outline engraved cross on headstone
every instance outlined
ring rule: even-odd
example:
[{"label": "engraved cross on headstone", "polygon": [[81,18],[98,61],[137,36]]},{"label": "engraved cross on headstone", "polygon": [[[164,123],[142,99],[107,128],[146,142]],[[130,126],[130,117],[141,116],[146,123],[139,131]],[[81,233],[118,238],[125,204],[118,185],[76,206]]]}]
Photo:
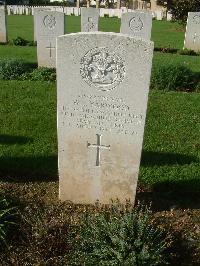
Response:
[{"label": "engraved cross on headstone", "polygon": [[49,47],[48,46],[45,48],[49,49],[50,55],[50,59],[52,56],[52,49],[54,49],[56,48],[52,46],[51,41]]},{"label": "engraved cross on headstone", "polygon": [[97,144],[91,144],[87,142],[87,147],[90,148],[88,147],[93,148],[97,148],[96,164],[96,166],[100,166],[100,155],[101,149],[106,149],[110,150],[110,144],[109,146],[103,145],[101,145],[101,141],[102,135],[98,134],[96,134],[97,136]]}]

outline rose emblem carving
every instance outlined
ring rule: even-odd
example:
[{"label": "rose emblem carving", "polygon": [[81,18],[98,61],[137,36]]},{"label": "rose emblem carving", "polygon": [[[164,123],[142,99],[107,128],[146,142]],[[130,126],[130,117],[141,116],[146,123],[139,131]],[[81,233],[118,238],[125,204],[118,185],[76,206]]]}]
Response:
[{"label": "rose emblem carving", "polygon": [[51,29],[55,28],[56,22],[56,18],[52,15],[46,15],[43,20],[43,22],[44,26],[48,28],[49,29]]},{"label": "rose emblem carving", "polygon": [[105,47],[100,48],[95,48],[87,52],[84,57],[82,57],[80,64],[80,73],[84,81],[90,85],[102,91],[107,91],[111,90],[124,80],[125,74],[125,66],[124,62],[121,57],[113,52],[109,51],[109,49]]}]

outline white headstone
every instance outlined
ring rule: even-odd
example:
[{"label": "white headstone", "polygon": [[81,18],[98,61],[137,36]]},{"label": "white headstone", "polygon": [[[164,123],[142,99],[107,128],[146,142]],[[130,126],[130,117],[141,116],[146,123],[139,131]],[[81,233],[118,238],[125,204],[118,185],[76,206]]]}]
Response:
[{"label": "white headstone", "polygon": [[104,8],[100,8],[100,17],[104,17],[105,11],[104,13]]},{"label": "white headstone", "polygon": [[121,34],[111,33],[95,32],[93,33],[80,33],[64,35],[57,38],[57,65],[58,139],[59,172],[60,184],[60,200],[67,200],[77,203],[93,203],[98,200],[103,203],[109,203],[109,199],[124,201],[129,198],[134,203],[138,176],[142,146],[146,112],[153,52],[153,42]]},{"label": "white headstone", "polygon": [[34,41],[37,41],[37,27],[38,29],[37,23],[38,19],[37,16],[40,11],[50,11],[50,8],[38,7],[37,7],[33,9],[34,16],[33,20],[34,18]]},{"label": "white headstone", "polygon": [[40,11],[37,15],[37,50],[38,66],[49,67],[56,67],[56,37],[57,37],[64,34],[64,13],[53,11]]},{"label": "white headstone", "polygon": [[6,22],[6,18],[5,11],[4,9],[0,9],[0,42],[2,43],[6,43],[7,41],[7,37]]},{"label": "white headstone", "polygon": [[99,9],[93,8],[91,7],[87,8],[83,7],[82,9],[81,7],[81,31],[83,32],[87,32],[98,31],[99,22],[99,18],[100,14],[99,13]]},{"label": "white headstone", "polygon": [[172,14],[169,12],[167,12],[167,21],[171,21],[172,19]]},{"label": "white headstone", "polygon": [[163,19],[163,12],[161,11],[155,11],[156,17],[156,19],[160,21],[161,20]]},{"label": "white headstone", "polygon": [[189,12],[188,15],[187,25],[185,37],[184,48],[193,50],[197,52],[199,52],[200,50],[200,12]]},{"label": "white headstone", "polygon": [[80,8],[74,7],[73,10],[75,16],[79,16],[80,14]]},{"label": "white headstone", "polygon": [[151,12],[147,12],[133,11],[134,12],[123,13],[122,16],[121,21],[121,25],[120,32],[124,34],[127,34],[131,36],[137,36],[146,39],[150,39],[151,37],[152,20],[152,16]]}]

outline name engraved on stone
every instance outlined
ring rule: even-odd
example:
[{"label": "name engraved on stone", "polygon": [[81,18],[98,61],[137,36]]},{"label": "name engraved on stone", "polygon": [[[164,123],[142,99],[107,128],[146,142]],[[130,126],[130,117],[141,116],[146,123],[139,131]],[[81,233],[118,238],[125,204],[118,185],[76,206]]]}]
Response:
[{"label": "name engraved on stone", "polygon": [[80,73],[84,81],[91,86],[93,86],[99,90],[104,91],[108,91],[113,89],[120,83],[124,80],[125,74],[125,64],[121,57],[115,53],[111,51],[106,47],[102,47],[100,48],[96,48],[92,49],[86,53],[84,57],[82,57],[80,64]]},{"label": "name engraved on stone", "polygon": [[130,29],[135,32],[138,32],[142,30],[144,26],[144,24],[141,18],[136,16],[137,17],[134,17],[130,20],[129,25]]},{"label": "name engraved on stone", "polygon": [[52,15],[46,15],[43,20],[43,22],[44,26],[51,30],[52,29],[54,29],[56,25],[56,18]]},{"label": "name engraved on stone", "polygon": [[199,15],[195,15],[193,18],[193,22],[197,24],[200,24],[200,16]]},{"label": "name engraved on stone", "polygon": [[50,41],[50,45],[45,48],[48,49],[49,49],[49,57],[52,58],[52,49],[54,49],[56,48],[52,46],[51,42]]},{"label": "name engraved on stone", "polygon": [[101,143],[102,135],[100,134],[96,134],[97,138],[97,144],[89,144],[91,143],[87,142],[87,147],[90,148],[96,148],[97,150],[96,162],[96,166],[100,166],[100,155],[101,149],[105,149],[110,150],[110,144],[109,146],[103,145]]},{"label": "name engraved on stone", "polygon": [[[64,125],[69,127],[73,127],[85,129],[92,129],[99,130],[103,132],[112,132],[117,134],[130,135],[138,135],[138,130],[142,127],[144,120],[142,114],[136,114],[125,102],[122,98],[115,98],[103,96],[85,95],[79,95],[76,99],[75,98],[70,106],[62,106],[59,113],[63,116],[62,120]],[[68,121],[66,125],[65,123],[66,119]]]}]

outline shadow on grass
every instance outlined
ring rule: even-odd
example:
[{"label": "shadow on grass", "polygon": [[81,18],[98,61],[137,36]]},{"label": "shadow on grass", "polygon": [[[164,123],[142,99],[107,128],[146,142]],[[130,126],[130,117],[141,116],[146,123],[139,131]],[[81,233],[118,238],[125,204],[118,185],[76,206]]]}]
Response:
[{"label": "shadow on grass", "polygon": [[148,151],[144,151],[142,152],[141,165],[146,166],[153,166],[172,165],[182,165],[189,164],[194,162],[198,162],[198,160],[195,156],[183,155],[184,154],[168,153],[156,152]]},{"label": "shadow on grass", "polygon": [[57,156],[48,156],[44,157],[40,156],[30,157],[1,157],[0,160],[0,179],[1,181],[10,182],[37,182],[54,181],[58,180],[58,171]]},{"label": "shadow on grass", "polygon": [[5,145],[23,144],[25,144],[29,142],[32,142],[33,140],[34,139],[22,136],[15,136],[3,134],[1,135],[0,136],[0,144]]},{"label": "shadow on grass", "polygon": [[137,200],[149,204],[149,202],[152,202],[152,208],[156,211],[161,211],[180,208],[187,209],[187,208],[194,209],[200,209],[200,176],[198,178],[187,180],[171,181],[159,182],[153,185],[151,189],[145,191],[145,189],[139,189],[137,195]]}]

